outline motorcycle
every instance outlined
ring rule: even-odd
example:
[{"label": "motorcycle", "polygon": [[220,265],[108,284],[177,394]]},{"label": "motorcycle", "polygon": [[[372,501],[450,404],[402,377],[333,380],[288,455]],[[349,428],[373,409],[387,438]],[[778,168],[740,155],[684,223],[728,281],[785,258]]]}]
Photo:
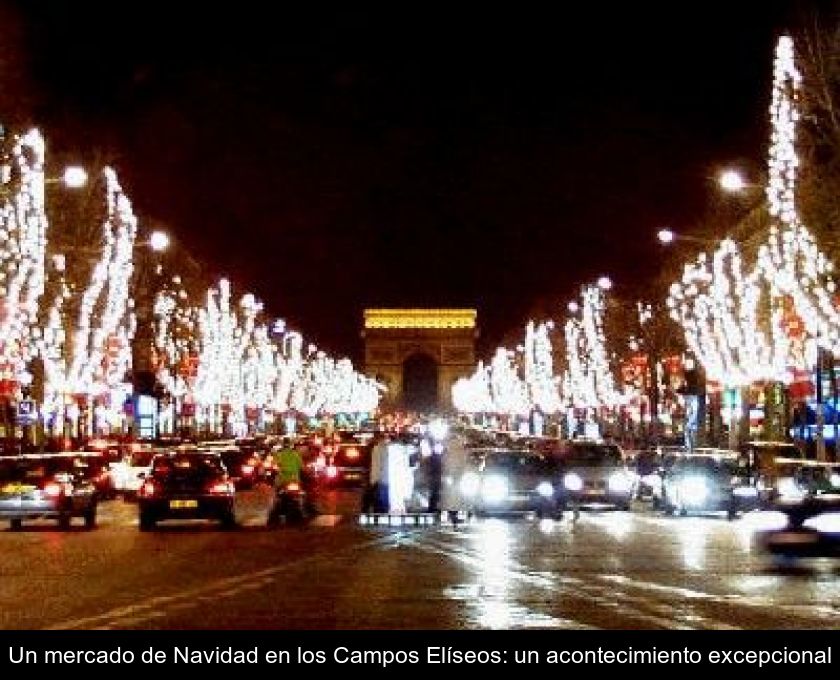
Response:
[{"label": "motorcycle", "polygon": [[308,514],[306,493],[301,483],[292,481],[284,484],[276,489],[274,503],[268,517],[268,527],[276,527],[282,523],[291,524],[302,524],[306,519]]}]

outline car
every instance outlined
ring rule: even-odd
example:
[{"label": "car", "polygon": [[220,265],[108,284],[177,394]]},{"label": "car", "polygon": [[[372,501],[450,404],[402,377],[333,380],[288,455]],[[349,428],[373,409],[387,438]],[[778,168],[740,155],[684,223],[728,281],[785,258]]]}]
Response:
[{"label": "car", "polygon": [[729,519],[733,519],[742,513],[757,509],[759,505],[759,494],[750,471],[739,454],[734,451],[708,449],[684,454],[675,454],[666,460],[662,483],[662,496],[658,504],[666,513],[685,515],[691,513],[726,512]]},{"label": "car", "polygon": [[557,457],[559,468],[558,498],[561,508],[577,508],[583,506],[610,506],[624,510],[628,509],[635,494],[636,484],[636,477],[627,467],[621,449],[616,445],[597,441],[573,440],[563,444]]},{"label": "car", "polygon": [[803,451],[791,442],[759,441],[750,441],[740,447],[739,451],[746,460],[756,481],[762,506],[769,506],[782,496],[797,496],[801,493],[794,481],[798,470],[808,462]]},{"label": "car", "polygon": [[661,496],[662,470],[662,464],[663,456],[660,448],[647,448],[628,452],[626,457],[627,465],[636,479],[636,486],[635,499],[642,501],[652,501],[655,505],[657,497]]},{"label": "car", "polygon": [[159,521],[171,519],[213,519],[218,521],[226,528],[235,528],[235,487],[217,451],[191,451],[175,451],[156,454],[152,461],[151,472],[140,487],[138,493],[140,531],[147,531],[154,528]]},{"label": "car", "polygon": [[111,464],[110,468],[114,488],[117,493],[121,493],[125,497],[134,498],[143,481],[151,471],[151,462],[157,450],[145,445],[135,444],[134,450],[124,455],[120,461]]},{"label": "car", "polygon": [[756,535],[757,543],[773,556],[781,558],[820,557],[840,557],[840,490],[836,492],[811,494],[797,501],[779,500],[770,508],[763,512],[757,514],[756,522],[757,530]]},{"label": "car", "polygon": [[57,519],[59,528],[69,530],[73,516],[83,518],[85,527],[92,530],[96,525],[98,495],[94,481],[90,476],[90,468],[85,460],[90,454],[75,452],[34,454],[0,458],[0,518],[9,520],[12,530],[19,530],[24,520],[43,518]]},{"label": "car", "polygon": [[84,467],[85,471],[79,470],[86,478],[90,478],[96,488],[98,500],[109,500],[116,497],[116,490],[110,464],[113,454],[99,450],[94,451],[84,451],[76,452],[78,456],[76,462],[78,468]]},{"label": "car", "polygon": [[473,512],[479,515],[522,513],[534,513],[540,516],[553,517],[559,511],[558,496],[555,484],[556,478],[556,465],[551,457],[525,450],[492,448],[470,451],[470,466],[458,480],[459,492]]},{"label": "car", "polygon": [[256,453],[237,447],[219,449],[219,453],[230,478],[238,489],[251,489],[262,477],[262,460]]},{"label": "car", "polygon": [[327,482],[334,485],[353,486],[360,486],[366,484],[370,476],[371,456],[373,446],[369,437],[362,437],[353,432],[342,431],[334,435],[332,443],[324,447],[326,465],[325,478]]}]

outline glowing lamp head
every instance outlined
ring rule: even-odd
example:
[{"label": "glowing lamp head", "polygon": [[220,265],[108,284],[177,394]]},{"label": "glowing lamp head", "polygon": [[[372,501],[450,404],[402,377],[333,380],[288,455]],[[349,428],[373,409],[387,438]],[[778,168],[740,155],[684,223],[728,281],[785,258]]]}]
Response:
[{"label": "glowing lamp head", "polygon": [[599,288],[606,291],[611,289],[613,287],[613,283],[611,279],[607,276],[602,276],[597,279],[597,284]]},{"label": "glowing lamp head", "polygon": [[168,248],[169,244],[169,237],[165,232],[157,230],[152,233],[149,240],[149,244],[152,250],[156,252],[162,252]]},{"label": "glowing lamp head", "polygon": [[65,186],[69,188],[80,188],[86,185],[88,177],[84,168],[80,166],[70,166],[66,167],[62,176],[62,181]]},{"label": "glowing lamp head", "polygon": [[659,242],[666,245],[671,243],[676,239],[676,234],[671,230],[666,228],[659,230],[657,234],[657,238]]},{"label": "glowing lamp head", "polygon": [[731,193],[737,193],[743,191],[746,186],[746,183],[741,173],[736,170],[730,169],[721,173],[718,180],[721,188],[725,191]]}]

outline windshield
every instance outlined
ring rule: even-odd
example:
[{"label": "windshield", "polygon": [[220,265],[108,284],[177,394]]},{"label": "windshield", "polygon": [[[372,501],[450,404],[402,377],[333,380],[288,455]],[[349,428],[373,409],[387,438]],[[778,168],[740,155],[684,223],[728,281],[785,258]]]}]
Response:
[{"label": "windshield", "polygon": [[550,462],[544,457],[531,454],[525,454],[514,452],[504,452],[500,453],[494,453],[486,456],[484,460],[484,470],[504,471],[511,473],[525,473],[542,474],[550,471]]},{"label": "windshield", "polygon": [[52,477],[58,473],[69,473],[74,471],[73,457],[62,456],[53,458],[19,459],[15,458],[0,460],[0,482],[29,482],[35,484]]},{"label": "windshield", "polygon": [[708,457],[693,457],[680,459],[674,464],[674,469],[680,472],[691,473],[719,474],[736,475],[743,471],[739,469],[737,460],[723,459],[724,460]]},{"label": "windshield", "polygon": [[568,464],[578,466],[597,467],[601,466],[606,467],[617,466],[622,464],[622,457],[618,447],[607,445],[575,445],[565,454],[564,459]]},{"label": "windshield", "polygon": [[192,476],[212,476],[224,474],[219,456],[215,454],[203,453],[183,453],[170,456],[165,455],[155,457],[152,464],[154,477],[163,478],[174,475],[179,477]]}]

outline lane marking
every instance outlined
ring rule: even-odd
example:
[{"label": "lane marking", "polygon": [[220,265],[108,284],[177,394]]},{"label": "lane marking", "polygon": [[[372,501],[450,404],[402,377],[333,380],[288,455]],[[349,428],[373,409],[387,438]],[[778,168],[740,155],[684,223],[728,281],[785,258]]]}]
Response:
[{"label": "lane marking", "polygon": [[326,558],[332,559],[339,555],[360,551],[392,540],[392,536],[385,536],[358,543],[336,551],[319,553],[235,576],[219,578],[176,594],[152,596],[137,604],[117,607],[98,614],[66,620],[45,627],[44,630],[97,629],[101,627],[106,629],[119,628],[142,623],[151,619],[165,617],[169,612],[198,606],[199,602],[215,601],[251,589],[251,582],[266,585],[273,582],[287,570]]}]

